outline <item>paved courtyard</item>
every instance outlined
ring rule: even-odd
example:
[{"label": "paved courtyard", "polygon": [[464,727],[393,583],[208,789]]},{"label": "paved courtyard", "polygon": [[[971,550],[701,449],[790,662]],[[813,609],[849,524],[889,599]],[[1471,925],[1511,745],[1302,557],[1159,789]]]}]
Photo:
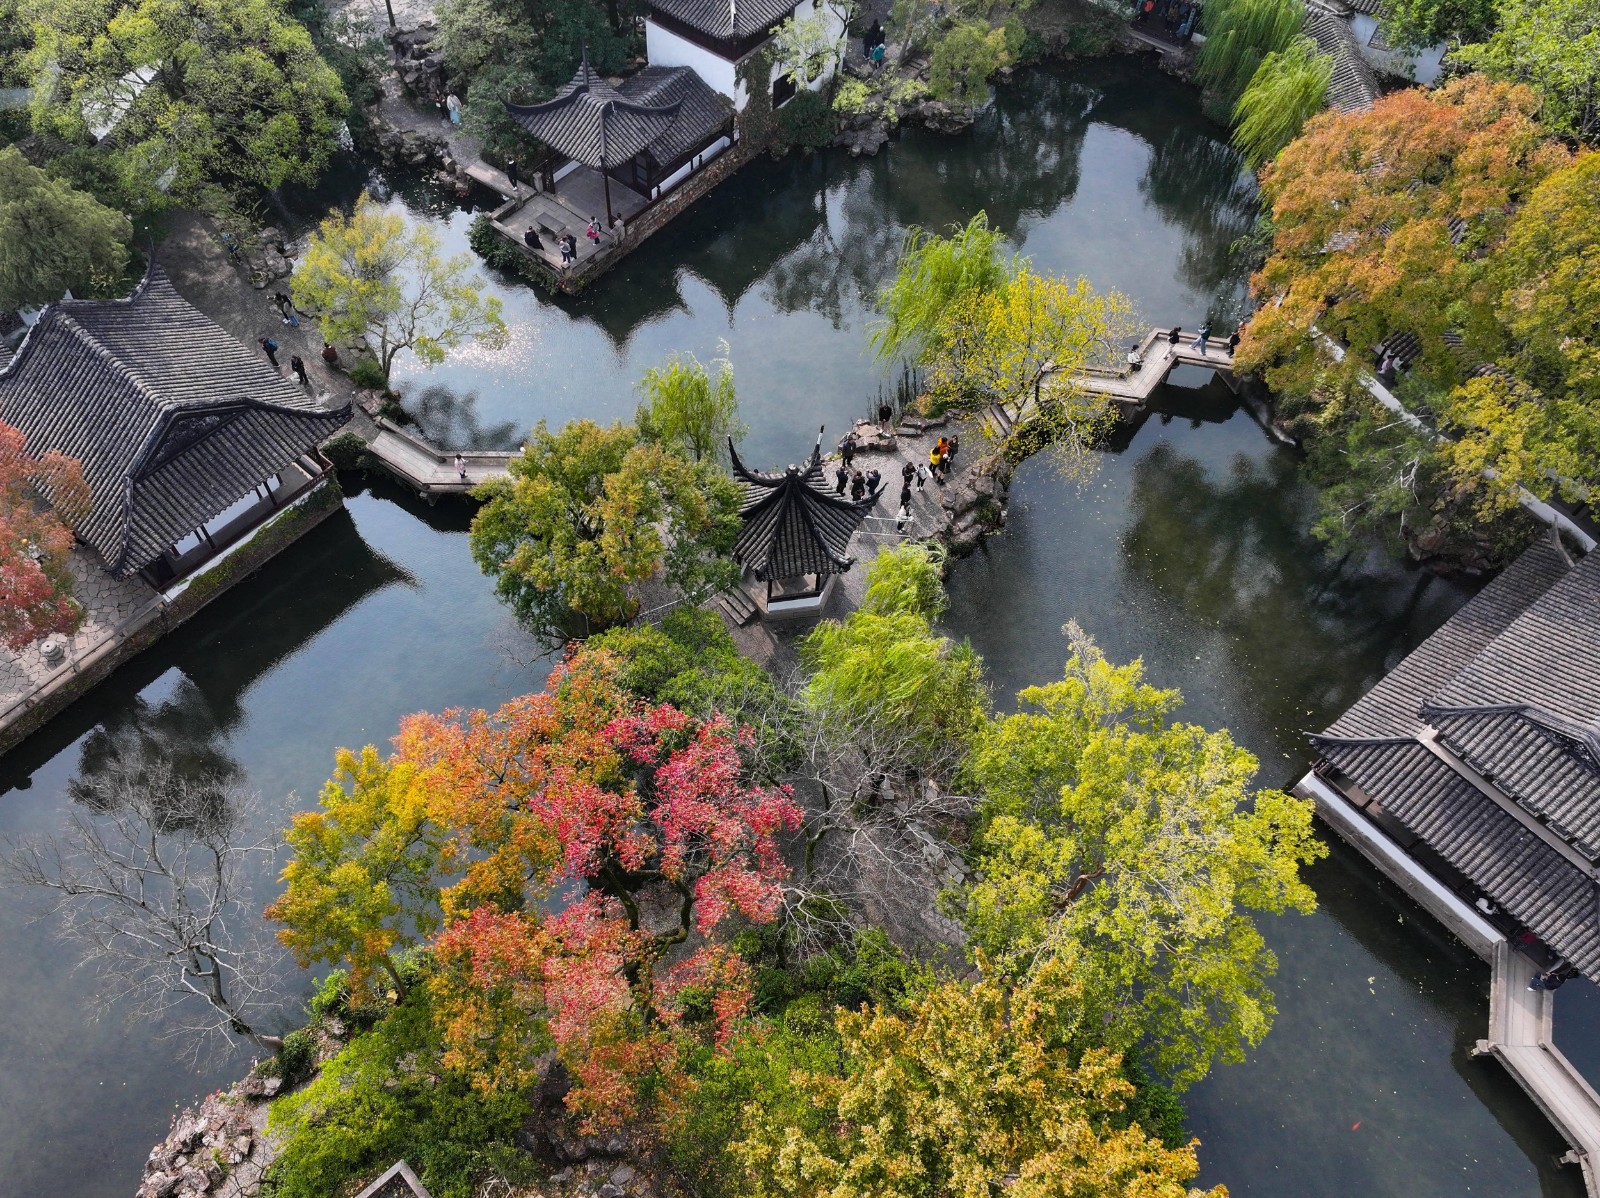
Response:
[{"label": "paved courtyard", "polygon": [[140,578],[116,579],[104,570],[93,553],[79,546],[73,548],[68,564],[74,579],[74,595],[85,609],[86,619],[78,631],[66,639],[68,651],[66,659],[53,666],[44,661],[41,641],[18,653],[0,648],[0,728],[11,721],[13,706],[57,677],[72,673],[72,663],[101,645],[125,633],[120,627],[155,600],[158,593]]}]

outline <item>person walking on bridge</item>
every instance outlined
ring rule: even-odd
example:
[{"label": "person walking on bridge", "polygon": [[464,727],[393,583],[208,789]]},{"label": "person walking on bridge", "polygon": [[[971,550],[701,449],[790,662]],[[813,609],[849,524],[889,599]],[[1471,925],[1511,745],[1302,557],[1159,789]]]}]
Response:
[{"label": "person walking on bridge", "polygon": [[1208,320],[1200,328],[1191,348],[1197,350],[1203,355],[1207,353],[1207,345],[1211,330],[1211,325]]},{"label": "person walking on bridge", "polygon": [[465,483],[468,479],[467,462],[463,455],[459,452],[457,452],[454,459],[454,463],[461,481]]}]

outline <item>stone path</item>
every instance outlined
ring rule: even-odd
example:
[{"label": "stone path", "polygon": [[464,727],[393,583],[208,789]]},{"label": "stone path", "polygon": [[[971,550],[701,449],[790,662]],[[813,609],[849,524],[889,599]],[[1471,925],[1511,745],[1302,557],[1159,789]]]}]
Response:
[{"label": "stone path", "polygon": [[375,422],[377,430],[367,447],[401,480],[425,496],[444,493],[463,494],[491,478],[505,476],[512,455],[504,452],[462,451],[460,455],[465,461],[465,480],[455,462],[456,454],[443,452],[379,417]]},{"label": "stone path", "polygon": [[67,650],[65,659],[53,665],[45,660],[41,641],[17,653],[0,647],[0,729],[7,725],[24,710],[19,704],[56,680],[73,675],[73,665],[96,650],[117,641],[143,624],[134,617],[155,618],[159,594],[139,577],[117,580],[100,567],[92,552],[76,545],[69,556],[69,569],[74,579],[74,595],[87,612],[84,623],[73,636],[49,638],[63,643]]}]

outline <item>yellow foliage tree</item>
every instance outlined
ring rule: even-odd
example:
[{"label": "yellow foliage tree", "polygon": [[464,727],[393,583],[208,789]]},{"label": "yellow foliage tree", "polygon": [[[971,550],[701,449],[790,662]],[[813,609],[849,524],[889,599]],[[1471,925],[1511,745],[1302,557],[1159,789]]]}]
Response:
[{"label": "yellow foliage tree", "polygon": [[483,296],[484,279],[471,273],[471,256],[442,257],[437,236],[425,226],[413,226],[401,214],[385,212],[364,195],[351,215],[333,212],[312,236],[292,281],[293,297],[298,307],[315,314],[325,340],[366,338],[387,384],[397,354],[408,349],[429,366],[443,360],[448,351],[471,340],[490,348],[503,348],[508,336],[499,298]]},{"label": "yellow foliage tree", "polygon": [[[1123,1113],[1135,1090],[1122,1075],[1120,1057],[1101,1048],[1084,1048],[1095,1036],[1082,980],[1066,958],[1055,958],[1014,990],[987,976],[975,984],[947,981],[908,1001],[904,1014],[881,1009],[839,1014],[840,1067],[837,1073],[795,1073],[789,1080],[814,1118],[770,1119],[763,1105],[752,1103],[743,1113],[749,1133],[731,1147],[752,1198],[990,1198],[1000,1192],[1011,1198],[1200,1198],[1202,1192],[1188,1187],[1198,1168],[1193,1145],[1170,1150]],[[1220,1185],[1204,1194],[1226,1198]]]}]

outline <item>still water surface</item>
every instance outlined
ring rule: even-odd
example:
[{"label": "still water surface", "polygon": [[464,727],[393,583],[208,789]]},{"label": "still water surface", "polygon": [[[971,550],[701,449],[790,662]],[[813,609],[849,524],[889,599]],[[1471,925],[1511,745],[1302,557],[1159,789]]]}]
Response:
[{"label": "still water surface", "polygon": [[[1151,322],[1227,321],[1241,310],[1244,283],[1228,248],[1253,220],[1254,189],[1218,130],[1197,116],[1193,94],[1153,70],[1127,61],[1037,72],[1005,91],[971,136],[949,140],[909,133],[879,158],[858,163],[837,155],[754,164],[650,243],[581,301],[556,304],[512,283],[502,287],[514,346],[502,354],[466,353],[435,372],[402,376],[408,400],[430,433],[449,446],[512,445],[535,419],[627,418],[638,374],[676,348],[710,358],[726,340],[739,380],[752,461],[797,460],[823,423],[835,430],[869,406],[885,380],[863,349],[869,306],[908,224],[944,226],[984,209],[1038,265],[1126,291]],[[1385,561],[1330,561],[1307,536],[1309,498],[1291,455],[1273,446],[1202,371],[1177,377],[1149,417],[1122,437],[1089,488],[1073,491],[1036,463],[1019,472],[1008,533],[955,571],[950,627],[985,654],[1000,697],[1059,670],[1062,622],[1077,618],[1115,658],[1143,655],[1153,681],[1184,688],[1189,719],[1228,728],[1261,759],[1263,783],[1286,784],[1304,768],[1303,730],[1321,726],[1461,603],[1468,592]],[[406,711],[494,703],[542,684],[543,669],[470,562],[462,509],[424,507],[382,483],[357,491],[343,512],[0,762],[0,833],[50,832],[62,824],[70,785],[118,751],[165,754],[236,771],[264,796],[264,820],[276,825],[315,795],[337,746],[383,741]],[[1338,846],[1311,874],[1323,904],[1315,916],[1274,921],[1268,933],[1281,958],[1279,1026],[1246,1064],[1220,1070],[1188,1096],[1207,1181],[1270,1197],[1578,1194],[1572,1179],[1549,1164],[1561,1147],[1495,1066],[1465,1059],[1485,1020],[1485,970]],[[0,919],[0,1195],[125,1198],[175,1106],[237,1075],[238,1059],[187,1069],[173,1047],[127,1027],[114,1012],[92,1023],[87,981],[37,922],[33,896],[9,894]],[[449,243],[463,244],[469,214],[372,179],[389,201],[433,220]],[[1586,1032],[1593,995],[1574,986],[1561,995]]]}]

